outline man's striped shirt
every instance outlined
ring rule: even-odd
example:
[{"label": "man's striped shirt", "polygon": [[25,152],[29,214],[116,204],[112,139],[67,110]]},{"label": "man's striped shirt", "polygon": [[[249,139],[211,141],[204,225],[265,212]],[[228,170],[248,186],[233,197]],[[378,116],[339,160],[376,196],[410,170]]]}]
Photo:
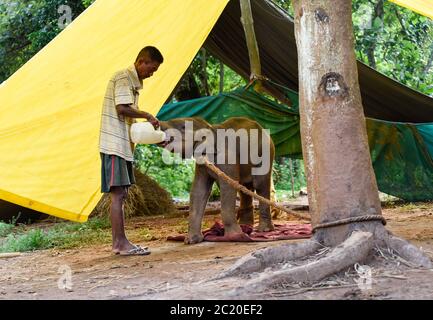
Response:
[{"label": "man's striped shirt", "polygon": [[128,68],[115,73],[108,83],[104,99],[101,122],[99,146],[100,152],[111,155],[116,155],[123,158],[128,161],[133,161],[133,152],[130,137],[130,130],[131,124],[135,122],[135,119],[117,115],[116,105],[129,105],[133,108],[138,109],[138,104],[139,92],[143,87],[142,81],[139,79],[134,64]]}]

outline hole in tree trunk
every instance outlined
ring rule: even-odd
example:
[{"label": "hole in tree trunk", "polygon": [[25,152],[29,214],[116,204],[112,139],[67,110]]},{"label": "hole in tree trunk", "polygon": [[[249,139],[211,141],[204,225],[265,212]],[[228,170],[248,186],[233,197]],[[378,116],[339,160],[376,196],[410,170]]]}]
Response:
[{"label": "hole in tree trunk", "polygon": [[348,96],[348,88],[344,81],[343,77],[339,73],[331,72],[324,75],[321,80],[319,87],[319,91],[322,97],[339,97],[344,98]]}]

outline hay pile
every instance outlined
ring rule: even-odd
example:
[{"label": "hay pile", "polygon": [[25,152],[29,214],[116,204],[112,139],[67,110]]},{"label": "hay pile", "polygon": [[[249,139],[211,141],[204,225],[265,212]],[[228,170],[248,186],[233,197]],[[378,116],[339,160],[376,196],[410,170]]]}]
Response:
[{"label": "hay pile", "polygon": [[[164,189],[159,186],[157,182],[139,171],[134,169],[134,172],[137,183],[129,188],[128,195],[124,208],[126,217],[158,215],[168,215],[178,212],[169,193]],[[109,194],[105,194],[100,201],[92,213],[92,215],[102,216],[105,215],[109,215],[111,200]]]}]

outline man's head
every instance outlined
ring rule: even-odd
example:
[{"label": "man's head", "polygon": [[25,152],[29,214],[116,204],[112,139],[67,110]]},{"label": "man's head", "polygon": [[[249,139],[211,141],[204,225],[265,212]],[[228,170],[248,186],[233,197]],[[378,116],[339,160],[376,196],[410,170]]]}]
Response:
[{"label": "man's head", "polygon": [[157,71],[161,63],[163,63],[164,59],[160,51],[156,48],[152,46],[147,46],[142,49],[138,55],[135,63],[135,67],[137,71],[138,77],[142,80],[151,77],[153,73]]}]

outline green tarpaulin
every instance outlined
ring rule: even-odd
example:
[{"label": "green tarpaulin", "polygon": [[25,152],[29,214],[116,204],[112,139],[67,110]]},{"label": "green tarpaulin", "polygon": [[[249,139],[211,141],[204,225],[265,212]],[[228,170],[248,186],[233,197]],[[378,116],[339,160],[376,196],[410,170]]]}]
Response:
[{"label": "green tarpaulin", "polygon": [[[367,131],[374,170],[380,191],[408,201],[424,201],[433,199],[433,124],[413,124],[381,121],[367,118]],[[209,97],[164,105],[157,116],[161,120],[167,120],[182,117],[200,117],[213,124],[222,122],[231,117],[247,117],[258,122],[265,128],[269,129],[276,147],[276,155],[302,158],[299,124],[298,97],[296,92],[290,90],[287,94],[294,104],[290,109],[285,105],[277,103],[263,96],[251,89],[246,90],[242,88],[231,92]]]}]

